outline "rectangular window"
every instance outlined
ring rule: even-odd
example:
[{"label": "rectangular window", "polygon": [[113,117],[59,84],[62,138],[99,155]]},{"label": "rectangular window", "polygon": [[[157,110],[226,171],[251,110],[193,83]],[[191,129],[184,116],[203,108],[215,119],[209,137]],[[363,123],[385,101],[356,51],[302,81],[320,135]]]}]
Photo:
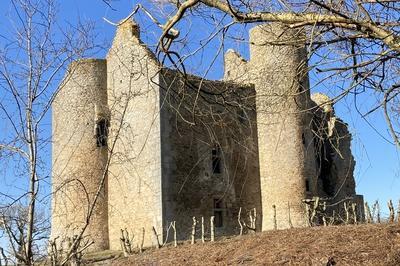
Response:
[{"label": "rectangular window", "polygon": [[105,119],[101,119],[97,121],[96,126],[96,141],[97,147],[102,147],[107,146],[108,130],[107,120]]},{"label": "rectangular window", "polygon": [[212,173],[214,174],[218,174],[222,173],[221,156],[221,151],[219,146],[218,145],[214,145],[211,156],[212,158]]},{"label": "rectangular window", "polygon": [[223,203],[221,199],[214,199],[214,214],[213,214],[215,218],[214,217],[214,221],[215,227],[220,228],[218,227],[223,227]]},{"label": "rectangular window", "polygon": [[310,182],[307,178],[305,181],[306,192],[310,192]]}]

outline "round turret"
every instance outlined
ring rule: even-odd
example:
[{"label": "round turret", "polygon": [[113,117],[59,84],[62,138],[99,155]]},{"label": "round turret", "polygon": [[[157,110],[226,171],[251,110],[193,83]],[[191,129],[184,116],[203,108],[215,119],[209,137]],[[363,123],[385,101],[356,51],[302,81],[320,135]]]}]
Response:
[{"label": "round turret", "polygon": [[[67,241],[67,239],[79,234],[89,219],[89,224],[85,231],[83,242],[94,241],[89,250],[101,250],[108,249],[107,174],[105,170],[108,158],[107,138],[109,121],[107,103],[107,73],[105,60],[91,59],[86,59],[73,62],[70,66],[52,106],[53,128],[53,134],[52,159],[53,163],[52,176],[53,199],[52,206],[52,227],[51,238],[60,241]],[[88,216],[96,196],[98,195],[91,217]]]},{"label": "round turret", "polygon": [[[290,29],[280,23],[258,25],[250,31],[250,52],[251,58],[249,62],[256,91],[257,122],[262,205],[263,205],[263,230],[272,229],[276,226],[280,228],[287,228],[293,226],[304,226],[306,223],[305,208],[302,201],[313,194],[316,184],[314,151],[310,127],[311,115],[307,112],[311,102],[309,91],[304,33],[298,29]],[[274,221],[276,211],[276,225]]]}]

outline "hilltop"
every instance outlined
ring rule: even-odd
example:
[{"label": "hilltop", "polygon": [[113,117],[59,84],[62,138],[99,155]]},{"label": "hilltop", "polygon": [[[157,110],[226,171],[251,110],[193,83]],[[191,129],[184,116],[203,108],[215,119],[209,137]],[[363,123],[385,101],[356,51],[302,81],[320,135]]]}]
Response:
[{"label": "hilltop", "polygon": [[147,250],[141,254],[135,254],[125,258],[116,258],[100,264],[105,265],[236,265],[240,264],[255,265],[400,265],[400,225],[394,224],[375,224],[371,225],[358,225],[300,228],[265,232],[249,235],[221,239],[213,243],[209,242],[203,244],[198,241],[195,245],[191,245],[187,242],[175,247],[165,247],[157,250],[153,249]]}]

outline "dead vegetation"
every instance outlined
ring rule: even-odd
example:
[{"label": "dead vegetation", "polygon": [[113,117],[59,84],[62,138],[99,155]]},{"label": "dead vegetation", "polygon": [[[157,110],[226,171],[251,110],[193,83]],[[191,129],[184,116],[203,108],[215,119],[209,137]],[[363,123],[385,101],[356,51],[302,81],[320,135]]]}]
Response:
[{"label": "dead vegetation", "polygon": [[365,225],[355,225],[322,227],[302,228],[272,231],[236,237],[221,239],[213,243],[209,242],[204,244],[199,241],[194,245],[183,243],[176,248],[172,245],[162,249],[151,249],[139,254],[134,254],[126,258],[113,259],[102,263],[102,265],[236,265],[240,264],[257,265],[400,265],[400,226],[396,224],[367,224]]}]

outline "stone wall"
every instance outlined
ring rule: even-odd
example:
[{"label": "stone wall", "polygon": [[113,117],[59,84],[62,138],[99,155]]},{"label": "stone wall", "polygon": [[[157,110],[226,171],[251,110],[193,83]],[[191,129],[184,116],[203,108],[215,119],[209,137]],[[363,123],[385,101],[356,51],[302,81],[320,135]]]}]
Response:
[{"label": "stone wall", "polygon": [[316,105],[314,113],[314,131],[316,135],[315,142],[317,161],[318,177],[318,195],[321,197],[330,197],[332,202],[340,200],[344,198],[350,198],[356,195],[355,189],[354,172],[355,161],[351,152],[351,135],[345,123],[340,118],[336,117],[330,98],[320,93],[312,94],[312,99]]},{"label": "stone wall", "polygon": [[105,60],[93,59],[84,59],[71,64],[52,106],[52,113],[53,117],[52,124],[53,135],[52,158],[52,186],[53,190],[52,209],[52,223],[51,238],[59,241],[79,233],[86,224],[89,209],[92,204],[97,191],[101,187],[100,194],[84,235],[84,241],[91,240],[95,241],[90,250],[103,250],[109,248],[108,237],[107,182],[107,178],[102,186],[101,180],[106,177],[104,170],[107,162],[107,145],[98,145],[99,140],[96,135],[96,125],[102,118],[106,125],[108,119],[107,115],[106,64]]},{"label": "stone wall", "polygon": [[[295,29],[289,29],[279,24],[258,25],[250,31],[250,58],[248,62],[231,49],[226,53],[224,81],[210,81],[163,68],[149,49],[141,43],[139,26],[129,20],[119,26],[106,60],[83,60],[72,64],[53,105],[53,175],[52,236],[72,236],[84,224],[87,210],[103,176],[108,158],[110,164],[102,190],[86,235],[96,241],[93,250],[120,249],[120,229],[127,229],[134,238],[134,246],[139,246],[144,228],[144,246],[156,245],[153,228],[157,231],[160,242],[164,240],[170,221],[176,221],[179,240],[189,239],[193,216],[205,218],[207,236],[209,232],[210,215],[222,221],[216,232],[219,236],[239,233],[237,215],[240,207],[248,225],[248,211],[257,209],[257,230],[274,229],[275,206],[277,228],[306,226],[304,199],[316,196],[325,198],[332,206],[338,201],[349,198],[362,203],[362,197],[356,195],[353,173],[355,163],[350,148],[351,136],[345,123],[336,117],[332,105],[326,104],[327,96],[317,95],[310,99],[303,31]],[[101,131],[108,136],[99,138]]]},{"label": "stone wall", "polygon": [[158,65],[152,53],[140,42],[138,26],[131,21],[127,21],[118,27],[114,41],[107,56],[108,103],[111,113],[110,144],[115,141],[115,148],[110,152],[111,162],[109,173],[109,215],[110,249],[120,249],[119,239],[121,235],[120,230],[125,228],[135,236],[134,241],[135,246],[140,243],[142,235],[142,227],[145,231],[144,246],[151,246],[156,244],[152,229],[153,225],[162,238],[161,165],[161,156],[159,88],[156,84],[158,79],[157,71]]},{"label": "stone wall", "polygon": [[[217,236],[238,233],[237,215],[239,208],[243,208],[242,216],[247,220],[247,211],[253,208],[258,209],[258,221],[261,222],[261,208],[257,152],[254,104],[249,100],[240,107],[236,104],[238,99],[249,99],[245,95],[252,94],[254,103],[254,90],[220,82],[203,80],[189,76],[187,80],[174,71],[164,70],[160,78],[160,84],[163,90],[161,126],[162,132],[163,199],[165,226],[175,219],[178,229],[178,238],[183,239],[189,239],[193,216],[200,220],[202,215],[205,219],[206,232],[209,237],[210,216],[218,216],[222,213],[222,226],[215,229]],[[213,170],[213,150],[217,146],[220,150],[221,160],[219,165],[221,172]],[[226,90],[226,95],[236,91],[236,96],[225,98],[226,102],[222,104],[219,92]],[[242,116],[239,122],[238,115]]]}]

